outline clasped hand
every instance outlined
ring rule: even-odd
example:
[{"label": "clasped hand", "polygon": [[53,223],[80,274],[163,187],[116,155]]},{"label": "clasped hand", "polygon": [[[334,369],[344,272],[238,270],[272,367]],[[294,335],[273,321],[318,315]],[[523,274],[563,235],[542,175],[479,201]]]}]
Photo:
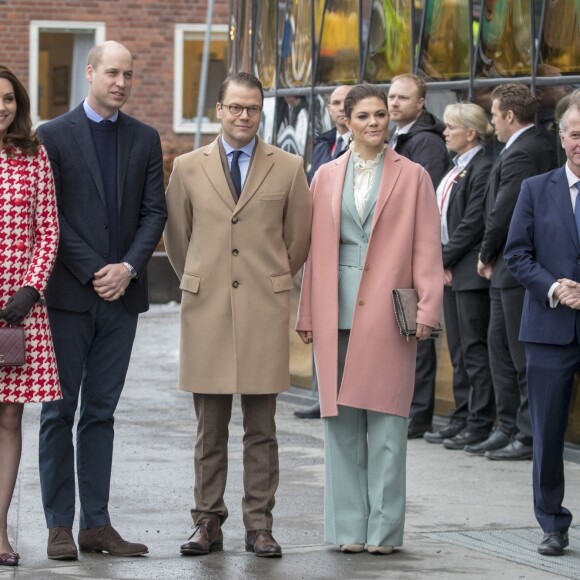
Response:
[{"label": "clasped hand", "polygon": [[93,283],[94,289],[103,300],[112,301],[119,299],[123,295],[131,280],[127,268],[122,264],[108,264],[94,274]]},{"label": "clasped hand", "polygon": [[580,309],[580,284],[573,280],[567,279],[559,279],[558,281],[560,285],[555,288],[554,294],[561,304],[572,309]]}]

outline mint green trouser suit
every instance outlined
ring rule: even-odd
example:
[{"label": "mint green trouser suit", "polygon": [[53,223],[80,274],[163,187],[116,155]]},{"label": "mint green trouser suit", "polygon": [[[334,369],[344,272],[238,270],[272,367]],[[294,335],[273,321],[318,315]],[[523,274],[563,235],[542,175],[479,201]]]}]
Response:
[{"label": "mint green trouser suit", "polygon": [[[377,546],[402,546],[405,514],[407,427],[406,417],[338,405],[338,416],[323,418],[325,437],[325,541],[336,545],[349,544],[365,544]],[[339,276],[338,391],[342,379],[352,319],[370,233],[383,164],[379,163],[362,220],[358,214],[354,201],[352,155],[345,178],[341,211],[341,239],[339,258]],[[389,292],[385,289],[385,300],[389,300]]]}]

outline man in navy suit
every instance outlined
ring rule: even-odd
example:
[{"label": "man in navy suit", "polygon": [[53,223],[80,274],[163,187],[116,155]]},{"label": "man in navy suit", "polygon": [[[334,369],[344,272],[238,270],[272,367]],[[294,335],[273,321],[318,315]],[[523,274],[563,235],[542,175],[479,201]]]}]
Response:
[{"label": "man in navy suit", "polygon": [[528,393],[533,431],[533,482],[535,515],[545,534],[537,552],[544,555],[561,555],[568,544],[568,531],[572,518],[570,511],[562,506],[564,495],[563,447],[574,375],[580,367],[580,202],[578,194],[580,179],[580,95],[576,94],[560,122],[560,138],[568,160],[564,167],[524,181],[512,219],[505,251],[505,261],[510,272],[526,289],[520,334],[520,340],[525,343],[528,380]]},{"label": "man in navy suit", "polygon": [[478,273],[491,281],[490,296],[490,321],[488,335],[488,348],[498,416],[498,426],[485,441],[466,441],[465,451],[483,455],[492,460],[529,460],[532,456],[532,430],[528,403],[525,352],[518,338],[525,289],[508,272],[503,257],[510,222],[523,180],[555,168],[555,155],[552,147],[533,124],[537,106],[535,98],[528,87],[520,83],[509,83],[495,88],[492,94],[492,123],[499,141],[506,145],[492,167],[485,194],[486,225],[477,267]]},{"label": "man in navy suit", "polygon": [[116,556],[133,556],[148,553],[145,545],[125,541],[110,524],[108,507],[114,432],[114,412],[122,392],[136,330],[138,314],[148,309],[146,266],[162,234],[166,218],[161,146],[158,132],[119,111],[129,97],[133,74],[133,60],[130,52],[119,43],[108,41],[90,50],[86,72],[89,96],[74,110],[40,127],[39,133],[46,147],[54,173],[61,235],[56,263],[46,291],[46,299],[64,400],[43,407],[41,416],[39,460],[42,497],[49,535],[47,552],[50,559],[76,559],[78,555],[72,532],[75,510],[75,449],[72,438],[74,419],[80,395],[81,403],[76,438],[76,460],[80,509],[79,548],[84,551],[104,551]]}]

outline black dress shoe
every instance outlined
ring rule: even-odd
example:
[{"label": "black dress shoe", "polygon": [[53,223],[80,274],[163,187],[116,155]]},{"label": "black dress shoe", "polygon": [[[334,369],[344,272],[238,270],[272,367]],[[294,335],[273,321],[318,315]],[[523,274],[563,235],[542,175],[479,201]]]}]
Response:
[{"label": "black dress shoe", "polygon": [[415,422],[411,420],[408,425],[408,439],[413,439],[422,438],[426,432],[431,431],[433,425],[429,424],[420,424]]},{"label": "black dress shoe", "polygon": [[320,403],[315,403],[314,405],[301,409],[296,410],[294,413],[295,416],[301,418],[307,418],[309,419],[320,418]]},{"label": "black dress shoe", "polygon": [[436,432],[429,431],[424,434],[423,438],[430,443],[437,444],[442,444],[445,439],[452,438],[464,429],[466,424],[465,421],[457,420],[450,420],[448,424]]},{"label": "black dress shoe", "polygon": [[487,434],[483,434],[466,430],[463,430],[455,436],[444,440],[442,445],[446,448],[452,450],[463,450],[467,445],[471,445],[479,443],[487,439]]},{"label": "black dress shoe", "polygon": [[485,453],[485,457],[494,460],[527,460],[532,458],[533,450],[532,446],[527,445],[518,440],[514,440],[503,448],[493,451],[489,451]]},{"label": "black dress shoe", "polygon": [[495,429],[486,440],[478,444],[472,445],[467,445],[464,449],[465,452],[478,455],[483,455],[488,451],[494,451],[506,447],[510,442],[510,437],[499,429]]},{"label": "black dress shoe", "polygon": [[569,545],[568,530],[563,530],[561,531],[554,531],[545,533],[541,542],[538,546],[537,550],[541,555],[552,556],[559,556],[563,554],[563,550]]}]

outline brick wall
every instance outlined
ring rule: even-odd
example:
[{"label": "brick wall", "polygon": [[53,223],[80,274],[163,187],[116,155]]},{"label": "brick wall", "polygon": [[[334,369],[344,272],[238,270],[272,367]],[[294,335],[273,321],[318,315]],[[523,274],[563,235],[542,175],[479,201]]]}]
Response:
[{"label": "brick wall", "polygon": [[[123,110],[157,128],[164,142],[170,144],[171,148],[185,150],[192,147],[194,137],[190,135],[175,135],[172,130],[173,106],[174,28],[176,23],[205,24],[207,11],[207,0],[142,0],[138,1],[106,0],[61,1],[55,0],[8,0],[0,5],[0,63],[10,67],[27,87],[29,67],[29,24],[31,20],[82,21],[105,22],[107,40],[116,40],[126,45],[135,57],[135,75],[131,96]],[[215,0],[213,24],[223,24],[228,22],[229,0]],[[214,136],[206,136],[205,143]]]}]

